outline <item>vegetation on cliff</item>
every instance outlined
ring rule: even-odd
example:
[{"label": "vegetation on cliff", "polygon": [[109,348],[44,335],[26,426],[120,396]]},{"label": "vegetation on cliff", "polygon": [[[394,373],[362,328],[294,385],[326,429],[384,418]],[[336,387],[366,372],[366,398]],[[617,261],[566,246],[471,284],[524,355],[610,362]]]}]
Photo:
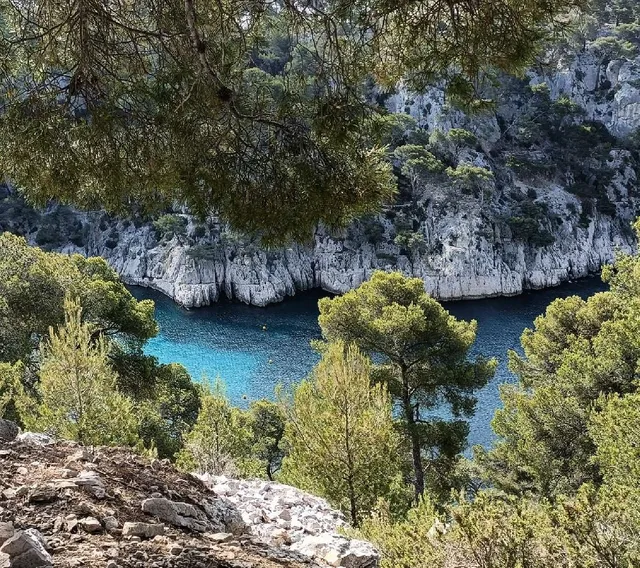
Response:
[{"label": "vegetation on cliff", "polygon": [[544,39],[549,37],[579,1],[547,0],[439,3],[416,1],[389,3],[383,0],[307,2],[201,2],[174,0],[160,3],[150,0],[109,4],[50,0],[30,0],[19,6],[7,1],[0,4],[5,32],[0,42],[3,112],[0,118],[0,168],[32,198],[42,204],[53,198],[68,203],[128,212],[135,206],[156,212],[178,200],[203,217],[214,209],[240,229],[260,233],[268,240],[307,239],[318,220],[331,226],[376,208],[393,194],[395,183],[379,135],[376,119],[381,109],[371,102],[369,87],[372,79],[388,89],[403,78],[419,89],[439,78],[447,78],[452,96],[470,105],[477,101],[477,84],[497,71],[523,71]]}]

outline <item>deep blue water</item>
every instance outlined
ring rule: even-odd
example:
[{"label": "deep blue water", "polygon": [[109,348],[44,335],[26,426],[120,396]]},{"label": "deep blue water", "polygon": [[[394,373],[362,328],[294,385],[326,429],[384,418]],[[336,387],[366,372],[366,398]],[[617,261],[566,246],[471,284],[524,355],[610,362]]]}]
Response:
[{"label": "deep blue water", "polygon": [[[262,308],[250,307],[239,303],[223,302],[211,307],[189,310],[182,309],[165,296],[148,289],[133,287],[132,291],[137,298],[152,298],[156,303],[156,316],[160,325],[160,334],[148,343],[146,352],[155,356],[163,363],[176,362],[183,364],[195,379],[220,377],[225,383],[227,394],[234,403],[242,406],[252,400],[272,396],[277,383],[287,385],[303,379],[319,358],[309,345],[311,340],[320,338],[317,302],[325,294],[317,291],[302,293],[281,303]],[[492,440],[490,421],[499,403],[498,384],[515,380],[506,367],[507,350],[519,348],[519,339],[524,329],[531,326],[536,318],[554,298],[578,295],[586,297],[606,287],[598,278],[588,278],[548,290],[527,292],[516,297],[452,302],[445,303],[446,308],[457,318],[478,320],[478,333],[473,352],[498,358],[499,366],[493,381],[479,392],[477,411],[471,422],[470,444],[487,444]]]}]

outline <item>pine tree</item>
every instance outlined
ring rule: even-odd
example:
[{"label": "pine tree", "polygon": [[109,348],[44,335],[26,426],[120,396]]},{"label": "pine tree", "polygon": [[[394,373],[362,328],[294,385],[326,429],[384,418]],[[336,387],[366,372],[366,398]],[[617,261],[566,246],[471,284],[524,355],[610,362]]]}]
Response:
[{"label": "pine tree", "polygon": [[222,383],[218,380],[210,390],[201,398],[201,409],[194,427],[185,439],[185,446],[177,456],[177,464],[184,470],[217,475],[257,475],[261,469],[258,461],[251,456],[252,433],[248,417],[242,410],[232,407],[225,395]]},{"label": "pine tree", "polygon": [[391,497],[401,470],[399,447],[400,441],[393,427],[391,400],[384,385],[370,385],[371,363],[356,347],[337,342],[328,346],[321,361],[315,369],[310,379],[303,381],[295,390],[292,403],[287,409],[288,421],[285,437],[289,452],[283,463],[283,478],[293,484],[326,497],[333,504],[348,512],[354,527],[373,509],[379,497]]},{"label": "pine tree", "polygon": [[94,340],[91,326],[82,321],[82,309],[78,302],[67,298],[64,303],[65,324],[56,331],[51,327],[48,340],[41,345],[41,363],[38,388],[41,400],[34,422],[34,427],[50,432],[58,437],[73,439],[88,445],[134,445],[138,443],[137,434],[138,423],[134,415],[132,402],[117,390],[117,376],[109,366],[106,340],[101,336]]},{"label": "pine tree", "polygon": [[[383,357],[382,364],[376,367],[376,379],[385,382],[400,411],[405,434],[410,443],[413,463],[416,500],[425,491],[425,468],[430,486],[442,496],[448,494],[450,472],[466,442],[468,424],[457,418],[472,415],[475,404],[474,391],[485,385],[494,372],[496,361],[479,358],[472,360],[468,358],[469,350],[475,340],[476,322],[458,321],[425,292],[422,280],[408,278],[399,273],[375,272],[371,278],[357,289],[334,299],[322,299],[319,303],[320,313],[319,322],[326,339],[354,342],[367,353]],[[424,412],[444,405],[450,406],[454,420],[429,419]]]}]

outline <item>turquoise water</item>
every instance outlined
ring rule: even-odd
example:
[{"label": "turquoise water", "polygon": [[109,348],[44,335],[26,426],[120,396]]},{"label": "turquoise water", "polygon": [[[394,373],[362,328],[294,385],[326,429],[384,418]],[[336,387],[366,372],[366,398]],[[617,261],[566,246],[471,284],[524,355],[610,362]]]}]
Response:
[{"label": "turquoise water", "polygon": [[[315,291],[302,293],[281,303],[262,308],[250,307],[239,303],[223,302],[207,308],[184,310],[163,295],[148,289],[135,287],[131,290],[137,298],[152,298],[156,303],[156,316],[160,325],[160,334],[148,343],[146,352],[155,356],[163,363],[176,362],[183,364],[195,379],[220,377],[225,383],[227,394],[234,403],[243,406],[249,401],[272,396],[277,383],[289,385],[303,378],[318,360],[318,355],[308,346],[311,340],[320,338],[317,302],[325,293]],[[492,437],[489,424],[495,410],[499,405],[498,384],[514,380],[506,366],[506,357],[508,349],[518,349],[520,336],[526,327],[531,327],[536,316],[542,313],[553,299],[576,294],[585,297],[606,288],[598,278],[589,278],[546,290],[527,292],[517,297],[453,302],[445,303],[446,308],[457,318],[478,320],[478,333],[473,352],[498,358],[499,366],[493,381],[479,392],[477,411],[471,422],[470,444],[488,444]]]}]

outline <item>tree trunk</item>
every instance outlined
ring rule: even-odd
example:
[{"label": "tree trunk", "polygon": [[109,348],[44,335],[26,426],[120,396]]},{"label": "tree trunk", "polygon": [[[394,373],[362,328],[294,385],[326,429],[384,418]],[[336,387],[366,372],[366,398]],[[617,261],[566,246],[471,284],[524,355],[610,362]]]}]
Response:
[{"label": "tree trunk", "polygon": [[424,474],[422,460],[420,440],[414,411],[409,392],[409,388],[407,370],[403,365],[401,368],[402,394],[402,403],[404,416],[407,426],[412,448],[412,457],[414,472],[415,499],[417,503],[424,492]]},{"label": "tree trunk", "polygon": [[348,483],[349,487],[349,491],[350,511],[352,526],[357,529],[359,525],[358,518],[358,513],[355,492],[353,481],[350,476]]}]

